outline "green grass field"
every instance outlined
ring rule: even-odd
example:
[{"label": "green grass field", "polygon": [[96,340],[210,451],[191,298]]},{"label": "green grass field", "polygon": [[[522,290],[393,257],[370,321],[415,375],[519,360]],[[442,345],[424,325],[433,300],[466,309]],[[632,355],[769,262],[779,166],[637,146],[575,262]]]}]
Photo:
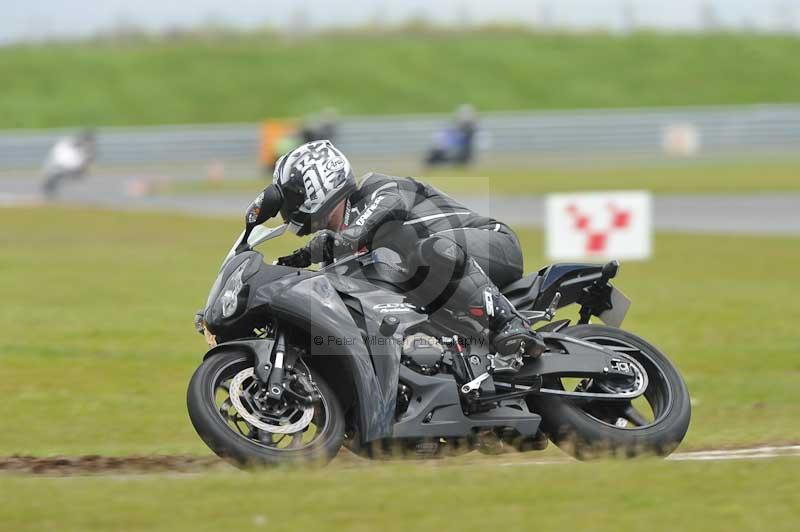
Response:
[{"label": "green grass field", "polygon": [[253,121],[272,116],[301,116],[332,104],[344,114],[375,114],[421,112],[450,112],[458,103],[469,102],[481,110],[740,104],[768,102],[797,102],[800,71],[794,62],[800,51],[800,38],[749,34],[694,35],[641,33],[632,35],[534,33],[510,29],[490,29],[468,33],[435,30],[360,32],[288,40],[267,34],[224,34],[166,39],[7,46],[0,49],[0,129],[67,126]]},{"label": "green grass field", "polygon": [[[241,228],[238,222],[163,215],[60,209],[14,209],[0,209],[0,325],[0,394],[8,399],[0,403],[4,430],[0,443],[0,455],[199,453],[209,453],[188,423],[185,407],[185,387],[204,350],[204,341],[191,327],[193,312],[202,305],[222,257]],[[694,402],[693,422],[683,449],[800,441],[797,397],[800,363],[796,317],[800,312],[800,300],[795,295],[800,252],[800,238],[657,234],[654,261],[624,264],[617,284],[635,301],[625,326],[655,343],[672,356],[685,376]],[[529,272],[542,264],[542,239],[539,231],[520,231]],[[287,236],[266,247],[268,257],[297,248],[299,240]]]},{"label": "green grass field", "polygon": [[[376,463],[341,458],[325,469],[288,469],[243,473],[223,468],[190,475],[161,474],[63,478],[0,474],[0,529],[17,531],[172,530],[268,529],[273,530],[549,530],[576,527],[604,532],[623,529],[720,531],[739,530],[794,531],[800,517],[797,458],[720,462],[664,462],[654,459],[537,465],[523,464],[543,454],[487,456],[475,454],[429,462]],[[192,314],[202,303],[220,261],[239,229],[239,223],[177,216],[64,209],[0,208],[0,382],[1,456],[15,454],[51,455],[188,453],[210,454],[191,429],[185,410],[185,386],[205,347],[191,325]],[[627,326],[670,353],[687,379],[694,405],[692,425],[682,449],[800,442],[796,385],[800,376],[796,320],[800,302],[795,296],[800,239],[658,234],[655,261],[624,265],[617,285],[635,300]],[[539,231],[520,231],[529,271],[542,263]],[[300,242],[290,236],[264,246],[269,258],[296,247]],[[551,448],[543,456],[558,457],[560,452]]]},{"label": "green grass field", "polygon": [[[517,195],[575,191],[639,189],[659,194],[744,194],[770,192],[800,192],[800,161],[779,160],[754,162],[702,162],[656,167],[588,167],[551,169],[539,168],[511,171],[485,168],[465,169],[445,169],[427,172],[420,178],[451,193],[473,193],[477,190],[495,194]],[[255,194],[269,181],[263,178],[233,179],[218,182],[202,181],[180,181],[158,185],[157,194]]]},{"label": "green grass field", "polygon": [[274,471],[255,474],[231,473],[179,477],[162,475],[127,478],[40,478],[6,477],[0,479],[0,519],[5,529],[20,532],[49,530],[68,531],[125,530],[198,531],[228,529],[287,531],[307,530],[398,531],[561,530],[572,527],[600,532],[625,530],[726,532],[750,530],[795,531],[800,515],[800,498],[797,487],[800,460],[790,458],[766,461],[714,463],[670,463],[647,461],[512,467],[499,467],[488,462],[476,465],[430,464],[388,464],[310,471]]}]

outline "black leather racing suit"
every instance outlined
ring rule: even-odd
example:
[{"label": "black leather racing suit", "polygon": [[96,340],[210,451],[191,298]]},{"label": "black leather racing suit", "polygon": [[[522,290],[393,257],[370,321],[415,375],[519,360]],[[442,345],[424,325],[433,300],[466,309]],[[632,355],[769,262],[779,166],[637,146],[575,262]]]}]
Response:
[{"label": "black leather racing suit", "polygon": [[[465,255],[474,259],[493,284],[501,287],[521,278],[523,273],[523,260],[519,242],[514,232],[506,225],[492,218],[477,214],[452,198],[429,185],[411,178],[394,177],[370,172],[362,179],[358,190],[350,196],[345,217],[346,235],[360,244],[371,248],[375,237],[384,232],[381,245],[404,248],[409,243],[393,241],[398,235],[393,231],[379,231],[390,221],[395,229],[401,222],[404,227],[412,229],[417,241],[423,241],[432,237],[446,239],[458,245]],[[417,249],[426,250],[429,246],[421,245]],[[404,237],[412,234],[406,229]]]},{"label": "black leather racing suit", "polygon": [[479,215],[435,188],[418,180],[371,173],[363,178],[358,189],[350,196],[345,213],[345,227],[340,234],[358,248],[388,247],[399,251],[407,260],[414,279],[410,282],[409,297],[433,309],[445,308],[455,313],[467,313],[495,332],[510,320],[515,311],[508,301],[500,295],[498,288],[521,278],[523,271],[523,260],[519,242],[514,232],[504,224],[492,218]]},{"label": "black leather racing suit", "polygon": [[[407,266],[400,279],[393,275],[392,283],[400,284],[410,299],[433,313],[439,313],[470,332],[488,333],[495,355],[492,360],[493,371],[516,371],[522,364],[520,355],[538,356],[547,348],[542,340],[497,288],[519,279],[523,271],[522,255],[517,237],[507,226],[493,219],[479,215],[431,186],[411,178],[401,178],[372,173],[364,177],[359,187],[347,199],[343,229],[335,236],[328,230],[319,232],[306,247],[278,260],[281,264],[305,267],[311,262],[328,261],[339,251],[367,249],[392,248],[401,254]],[[251,208],[255,223],[274,215],[281,196],[267,188],[262,198],[272,206],[264,211],[260,198]]]},{"label": "black leather racing suit", "polygon": [[[395,268],[404,278],[391,281],[400,284],[412,301],[425,306],[430,312],[443,314],[483,335],[487,328],[495,355],[492,360],[493,371],[517,371],[522,364],[521,355],[539,356],[546,348],[543,340],[500,292],[498,287],[519,279],[523,273],[522,255],[516,235],[505,225],[491,218],[481,216],[431,186],[410,178],[399,178],[373,173],[364,177],[360,185],[347,199],[343,228],[337,235],[326,229],[318,233],[305,247],[277,261],[282,264],[301,267],[335,258],[336,248],[342,251],[388,247],[400,252],[408,268]],[[271,184],[251,205],[246,216],[248,229],[273,217],[280,211],[285,201],[280,189]]]}]

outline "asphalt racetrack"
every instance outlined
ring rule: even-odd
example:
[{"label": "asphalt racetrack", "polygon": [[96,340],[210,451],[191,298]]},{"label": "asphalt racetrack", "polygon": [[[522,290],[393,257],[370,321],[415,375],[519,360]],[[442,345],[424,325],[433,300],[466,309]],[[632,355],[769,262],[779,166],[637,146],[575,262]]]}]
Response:
[{"label": "asphalt racetrack", "polygon": [[[800,193],[765,193],[748,195],[658,195],[654,197],[654,224],[656,230],[696,233],[725,233],[759,235],[800,235]],[[194,194],[136,195],[135,180],[127,179],[122,175],[94,175],[82,181],[65,183],[58,200],[63,203],[126,210],[147,210],[227,217],[241,216],[258,191],[254,190],[252,194]],[[513,226],[542,227],[544,214],[544,200],[542,196],[456,195],[457,199],[478,212],[484,213]],[[40,202],[36,180],[30,177],[23,178],[5,177],[0,180],[0,206],[35,204]]]}]

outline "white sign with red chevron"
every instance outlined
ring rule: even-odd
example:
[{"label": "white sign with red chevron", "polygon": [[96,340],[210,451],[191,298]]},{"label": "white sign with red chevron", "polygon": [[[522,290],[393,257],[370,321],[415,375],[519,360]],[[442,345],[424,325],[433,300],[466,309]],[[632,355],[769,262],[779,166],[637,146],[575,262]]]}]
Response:
[{"label": "white sign with red chevron", "polygon": [[650,193],[640,191],[626,192],[613,192],[569,194],[553,194],[546,198],[546,254],[550,260],[577,260],[581,259],[602,260],[610,259],[643,260],[649,258],[652,252],[652,205]]}]

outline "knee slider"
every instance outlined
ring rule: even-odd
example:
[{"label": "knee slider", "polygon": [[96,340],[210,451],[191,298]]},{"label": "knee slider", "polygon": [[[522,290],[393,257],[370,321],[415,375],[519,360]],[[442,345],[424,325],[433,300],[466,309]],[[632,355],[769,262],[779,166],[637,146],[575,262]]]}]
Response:
[{"label": "knee slider", "polygon": [[433,236],[420,243],[420,249],[419,254],[425,264],[432,267],[448,267],[458,271],[462,271],[466,263],[467,257],[463,249],[453,241],[446,238]]}]

